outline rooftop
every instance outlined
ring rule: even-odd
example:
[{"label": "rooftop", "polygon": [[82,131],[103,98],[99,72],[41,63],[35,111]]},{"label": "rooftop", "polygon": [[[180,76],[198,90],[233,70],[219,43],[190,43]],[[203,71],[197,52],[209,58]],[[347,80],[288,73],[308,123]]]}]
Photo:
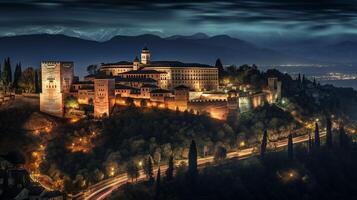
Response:
[{"label": "rooftop", "polygon": [[163,89],[156,89],[154,90],[153,90],[149,93],[172,93],[170,91]]},{"label": "rooftop", "polygon": [[180,85],[174,88],[174,89],[178,90],[189,89],[190,89],[190,88],[184,85]]},{"label": "rooftop", "polygon": [[120,84],[116,84],[115,87],[115,89],[132,89],[130,90],[134,89],[135,89],[135,88],[128,86]]},{"label": "rooftop", "polygon": [[149,84],[144,84],[143,83],[142,88],[158,88],[158,86],[157,85]]},{"label": "rooftop", "polygon": [[140,69],[142,70],[133,70],[121,73],[122,74],[163,74],[167,72],[163,72],[155,70],[144,70]]},{"label": "rooftop", "polygon": [[115,77],[115,81],[118,82],[139,82],[152,83],[156,83],[156,80],[149,78],[129,78]]},{"label": "rooftop", "polygon": [[[185,63],[177,61],[150,61],[150,63],[148,64],[140,64],[140,66],[147,67],[191,67],[210,68],[216,68],[216,67],[204,64],[194,63]],[[102,65],[101,65],[103,68],[108,67],[115,67],[119,68],[131,66],[134,64],[132,62],[124,61],[119,61],[121,62],[111,63],[102,63]]]},{"label": "rooftop", "polygon": [[94,84],[93,81],[76,81],[78,82],[73,82],[73,84]]},{"label": "rooftop", "polygon": [[110,63],[102,63],[101,66],[104,67],[111,67],[112,65],[116,65],[116,67],[120,67],[121,64],[123,68],[125,66],[127,67],[128,65],[132,66],[133,64],[133,62],[123,61],[118,61],[120,62]]}]

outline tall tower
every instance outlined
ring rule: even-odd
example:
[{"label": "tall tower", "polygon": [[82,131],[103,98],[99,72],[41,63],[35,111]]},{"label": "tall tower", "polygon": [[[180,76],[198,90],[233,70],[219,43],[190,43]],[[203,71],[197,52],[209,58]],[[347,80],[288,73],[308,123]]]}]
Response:
[{"label": "tall tower", "polygon": [[144,64],[149,64],[150,62],[150,56],[151,58],[150,52],[147,47],[145,47],[142,49],[141,56],[141,63]]},{"label": "tall tower", "polygon": [[268,87],[272,94],[272,101],[275,102],[279,99],[281,98],[281,91],[282,83],[280,80],[279,82],[277,77],[269,77],[268,80]]},{"label": "tall tower", "polygon": [[59,117],[64,117],[64,101],[65,97],[69,94],[71,86],[73,81],[74,71],[74,67],[73,62],[50,61],[46,61],[41,63],[42,85],[42,92],[40,95],[40,111]]},{"label": "tall tower", "polygon": [[112,108],[114,106],[115,100],[115,80],[112,78],[97,78],[95,79],[94,80],[94,116],[98,118],[105,116],[109,116]]},{"label": "tall tower", "polygon": [[189,88],[183,85],[179,85],[181,86],[177,86],[174,90],[174,94],[175,96],[174,98],[177,110],[184,111],[188,109],[189,95]]},{"label": "tall tower", "polygon": [[139,68],[140,62],[138,58],[139,57],[135,57],[135,58],[133,62],[133,70],[138,70]]}]

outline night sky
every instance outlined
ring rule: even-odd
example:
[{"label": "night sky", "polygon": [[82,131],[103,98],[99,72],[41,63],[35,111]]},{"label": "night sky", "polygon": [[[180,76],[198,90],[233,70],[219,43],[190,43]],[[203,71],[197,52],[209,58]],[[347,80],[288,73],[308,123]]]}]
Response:
[{"label": "night sky", "polygon": [[325,35],[353,33],[357,33],[357,0],[328,0],[324,1],[292,0],[282,0],[268,1],[260,0],[250,1],[246,0],[240,1],[214,1],[206,0],[180,1],[150,0],[144,1],[140,0],[136,1],[125,0],[121,1],[107,0],[96,1],[88,0],[46,0],[42,1],[28,0],[5,0],[0,2],[0,36],[41,33],[62,34],[96,40],[106,40],[116,35],[136,35],[148,33],[156,34],[164,37],[178,34],[187,35],[202,32],[209,35],[226,34],[233,36],[250,37],[254,36],[267,38],[278,35],[284,37],[303,37],[307,35]]}]

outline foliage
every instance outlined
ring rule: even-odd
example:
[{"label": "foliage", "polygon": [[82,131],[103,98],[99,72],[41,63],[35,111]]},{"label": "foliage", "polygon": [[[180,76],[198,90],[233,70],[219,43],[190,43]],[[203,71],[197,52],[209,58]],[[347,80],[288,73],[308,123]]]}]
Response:
[{"label": "foliage", "polygon": [[146,176],[150,181],[151,182],[155,181],[154,180],[153,173],[153,162],[151,156],[147,156],[147,158],[144,163],[144,172]]},{"label": "foliage", "polygon": [[171,155],[168,161],[168,167],[166,173],[166,180],[168,180],[169,181],[173,179],[174,173],[174,159],[173,155]]},{"label": "foliage", "polygon": [[68,96],[67,98],[66,96],[65,103],[65,108],[73,109],[77,109],[79,108],[79,104],[77,98],[73,96]]},{"label": "foliage", "polygon": [[314,134],[315,132],[314,139],[314,146],[315,148],[319,148],[320,146],[320,139],[319,128],[318,123],[315,123],[315,129]]},{"label": "foliage", "polygon": [[[296,153],[296,159],[292,162],[286,157],[285,152],[280,152],[267,154],[264,162],[254,157],[244,160],[226,162],[222,165],[205,167],[199,174],[197,187],[194,191],[187,187],[188,178],[183,175],[178,175],[173,181],[161,183],[161,199],[173,200],[194,199],[220,200],[243,199],[256,199],[267,200],[271,199],[290,200],[295,200],[306,199],[317,200],[322,198],[327,200],[342,199],[350,199],[357,194],[353,186],[357,184],[357,172],[354,170],[357,164],[355,157],[357,150],[355,145],[347,151],[340,148],[322,148],[314,153],[308,153],[305,148],[300,147]],[[133,196],[132,192],[144,194],[140,199],[146,199],[151,200],[155,198],[152,195],[154,192],[151,186],[145,186],[145,184],[140,184],[129,189],[125,187],[114,194],[116,198],[109,198],[109,200],[116,199],[126,200],[128,196]],[[137,198],[129,198],[132,200],[140,200]]]},{"label": "foliage", "polygon": [[328,116],[326,119],[326,143],[327,147],[332,148],[332,123],[330,118]]},{"label": "foliage", "polygon": [[28,93],[36,91],[35,90],[35,72],[34,68],[30,67],[28,67],[23,71],[19,82],[19,86],[26,92]]},{"label": "foliage", "polygon": [[289,134],[288,139],[288,156],[289,160],[293,160],[294,154],[293,139],[293,138],[292,134]]},{"label": "foliage", "polygon": [[226,158],[227,154],[227,150],[222,146],[218,146],[216,149],[214,156],[214,161],[218,162],[224,160]]},{"label": "foliage", "polygon": [[21,67],[21,63],[17,63],[19,64],[16,64],[14,75],[13,87],[16,89],[20,88],[19,87],[19,83],[22,73]]},{"label": "foliage", "polygon": [[263,134],[262,143],[261,141],[260,155],[263,159],[266,151],[268,138],[268,136],[267,131],[265,130]]},{"label": "foliage", "polygon": [[193,140],[192,139],[190,146],[189,152],[188,165],[188,172],[189,178],[190,176],[193,181],[196,177],[198,172],[197,165],[197,151],[196,142]]},{"label": "foliage", "polygon": [[88,66],[87,65],[86,71],[87,69],[88,74],[93,75],[97,74],[98,72],[98,66],[93,64]]},{"label": "foliage", "polygon": [[139,169],[137,165],[132,161],[128,163],[127,168],[127,172],[128,178],[132,180],[133,182],[134,178],[136,181],[139,176]]},{"label": "foliage", "polygon": [[3,69],[1,74],[1,78],[2,84],[5,88],[9,87],[12,82],[12,77],[11,66],[11,62],[9,57],[4,60],[4,62]]}]

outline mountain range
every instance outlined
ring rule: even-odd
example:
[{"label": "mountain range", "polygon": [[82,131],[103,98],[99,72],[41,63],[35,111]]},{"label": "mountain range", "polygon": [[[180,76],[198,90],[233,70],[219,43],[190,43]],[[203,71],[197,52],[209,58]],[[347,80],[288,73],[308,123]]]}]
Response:
[{"label": "mountain range", "polygon": [[83,77],[87,65],[121,61],[122,60],[131,60],[140,55],[140,51],[145,45],[149,48],[151,52],[153,60],[178,60],[184,62],[195,62],[214,65],[216,59],[220,58],[225,65],[234,64],[238,65],[243,64],[273,65],[288,64],[322,64],[357,63],[357,41],[344,41],[333,44],[329,43],[325,45],[319,41],[317,45],[312,41],[301,43],[292,43],[284,45],[272,44],[263,46],[226,35],[209,36],[202,33],[198,33],[190,36],[175,35],[170,37],[160,37],[156,35],[148,34],[136,36],[116,36],[106,41],[95,41],[83,39],[62,35],[57,35],[43,34],[0,37],[0,58],[11,57],[12,62],[20,62],[25,66],[31,66],[38,67],[43,60],[58,60],[75,61],[76,73]]}]

